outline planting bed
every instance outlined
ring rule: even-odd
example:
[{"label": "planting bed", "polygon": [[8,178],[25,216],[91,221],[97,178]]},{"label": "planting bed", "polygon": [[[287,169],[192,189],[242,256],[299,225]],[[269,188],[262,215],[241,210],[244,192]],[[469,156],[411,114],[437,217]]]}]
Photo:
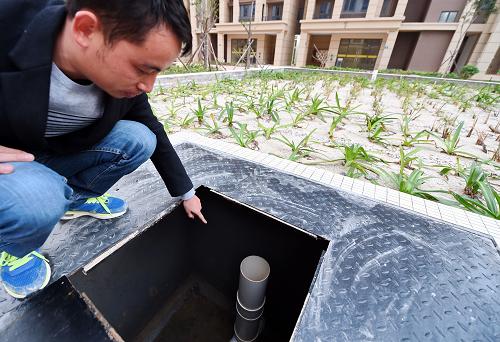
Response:
[{"label": "planting bed", "polygon": [[[484,202],[482,193],[474,182],[474,174],[479,173],[497,192],[500,187],[499,173],[500,147],[500,122],[498,116],[500,108],[500,86],[477,88],[447,83],[436,84],[394,79],[378,79],[373,84],[367,78],[315,73],[279,72],[262,72],[240,80],[222,80],[209,84],[191,83],[163,89],[159,88],[151,98],[156,114],[164,124],[167,131],[191,130],[205,135],[307,164],[313,164],[334,172],[384,185],[415,195],[458,205],[457,196],[470,196]],[[496,210],[491,216],[500,218],[500,206]],[[470,171],[474,163],[477,171]]]}]

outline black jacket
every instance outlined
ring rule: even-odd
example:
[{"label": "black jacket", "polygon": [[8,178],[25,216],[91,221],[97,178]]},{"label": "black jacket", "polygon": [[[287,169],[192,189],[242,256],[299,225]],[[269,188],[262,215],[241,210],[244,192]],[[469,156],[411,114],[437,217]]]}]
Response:
[{"label": "black jacket", "polygon": [[56,39],[66,18],[66,10],[63,1],[31,0],[0,0],[0,145],[35,153],[45,151],[61,154],[72,153],[86,149],[102,140],[111,130],[118,120],[124,119],[140,122],[146,125],[157,137],[157,147],[151,158],[172,196],[179,196],[189,191],[193,186],[180,160],[170,142],[162,126],[153,114],[145,94],[129,99],[115,99],[110,96],[106,97],[104,115],[90,126],[76,132],[53,138],[44,138],[48,111],[49,89],[53,50]]}]

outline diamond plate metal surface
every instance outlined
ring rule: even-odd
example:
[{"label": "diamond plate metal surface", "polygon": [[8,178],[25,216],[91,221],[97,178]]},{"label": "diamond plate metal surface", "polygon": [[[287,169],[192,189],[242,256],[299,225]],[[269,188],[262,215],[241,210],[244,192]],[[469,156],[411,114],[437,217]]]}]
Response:
[{"label": "diamond plate metal surface", "polygon": [[[289,223],[331,240],[319,270],[317,278],[294,335],[295,341],[408,341],[465,340],[500,341],[500,256],[490,238],[420,215],[276,171],[260,165],[210,151],[191,144],[181,144],[177,150],[196,186],[205,185],[233,198],[269,213]],[[146,228],[174,207],[176,203],[168,194],[152,164],[148,163],[132,174],[124,178],[113,188],[113,192],[128,200],[130,211],[123,218],[110,221],[99,221],[92,219],[81,219],[60,225],[49,238],[43,249],[49,256],[54,266],[53,281],[87,263],[106,249],[135,231]],[[15,311],[20,304],[2,292],[0,296],[0,312]],[[209,221],[211,213],[204,213]]]}]

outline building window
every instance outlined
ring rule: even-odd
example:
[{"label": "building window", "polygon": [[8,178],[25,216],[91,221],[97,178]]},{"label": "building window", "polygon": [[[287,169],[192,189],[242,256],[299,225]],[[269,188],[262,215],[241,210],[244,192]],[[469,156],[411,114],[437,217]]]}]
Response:
[{"label": "building window", "polygon": [[458,15],[458,11],[444,11],[442,12],[441,13],[438,22],[456,22],[457,20]]},{"label": "building window", "polygon": [[396,8],[398,3],[398,0],[384,0],[380,15],[380,17],[393,17],[395,13]]},{"label": "building window", "polygon": [[341,39],[336,61],[335,65],[339,67],[357,68],[360,69],[373,70],[379,53],[382,40],[380,39]]},{"label": "building window", "polygon": [[254,20],[255,12],[255,6],[251,3],[249,4],[241,4],[240,7],[240,15],[239,20],[242,21],[250,20]]},{"label": "building window", "polygon": [[270,14],[270,20],[282,20],[283,4],[273,4],[271,5]]},{"label": "building window", "polygon": [[[246,60],[246,52],[248,44],[247,39],[231,39],[231,61],[234,65],[239,61],[245,64]],[[255,63],[256,58],[255,53],[257,50],[257,41],[253,40],[251,44],[251,50],[249,55],[251,63]]]},{"label": "building window", "polygon": [[365,17],[367,9],[369,4],[369,0],[344,0],[343,7],[341,15],[341,18],[358,18]]},{"label": "building window", "polygon": [[332,15],[333,9],[333,2],[331,1],[322,1],[319,6],[318,19],[330,19]]},{"label": "building window", "polygon": [[345,0],[344,2],[343,11],[346,12],[360,12],[365,11],[365,13],[368,7],[369,1],[370,0]]}]

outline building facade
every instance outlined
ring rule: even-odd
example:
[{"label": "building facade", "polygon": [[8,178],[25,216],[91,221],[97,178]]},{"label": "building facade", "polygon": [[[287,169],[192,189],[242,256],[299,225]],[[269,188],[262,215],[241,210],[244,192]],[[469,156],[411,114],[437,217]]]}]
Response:
[{"label": "building facade", "polygon": [[[500,62],[500,15],[497,11],[488,15],[480,11],[475,13],[471,10],[473,0],[253,0],[219,0],[218,21],[210,32],[210,37],[217,60],[231,64],[238,61],[246,48],[249,28],[253,39],[252,52],[253,61],[262,64],[306,66],[310,64],[368,69],[394,69],[447,72],[458,71],[466,64],[476,65],[480,71],[474,78],[500,80],[498,73]],[[195,14],[197,9],[196,3],[189,3],[196,50],[200,39],[200,31],[197,27]],[[495,4],[500,10],[500,0]]]}]

